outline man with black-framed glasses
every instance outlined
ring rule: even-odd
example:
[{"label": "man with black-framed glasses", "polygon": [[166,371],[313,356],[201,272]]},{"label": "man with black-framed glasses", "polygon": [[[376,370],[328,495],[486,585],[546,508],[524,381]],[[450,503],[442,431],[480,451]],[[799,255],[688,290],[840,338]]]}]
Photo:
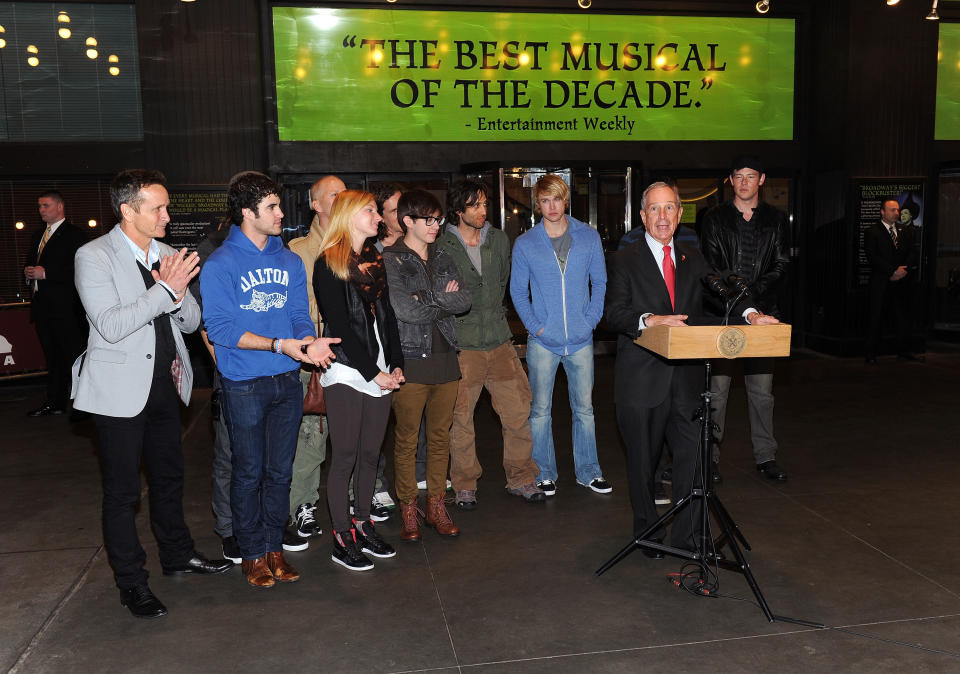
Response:
[{"label": "man with black-framed glasses", "polygon": [[454,537],[460,535],[443,503],[449,457],[449,435],[460,376],[454,315],[468,311],[471,303],[469,291],[460,287],[460,273],[450,254],[436,246],[435,242],[444,221],[438,201],[431,193],[417,189],[403,194],[398,203],[398,219],[405,233],[403,238],[384,250],[383,257],[390,293],[390,301],[396,316],[404,358],[404,385],[393,394],[392,403],[396,421],[394,452],[396,491],[401,504],[403,540],[414,541],[420,538],[417,505],[418,492],[415,472],[415,459],[421,427],[426,426],[427,450],[426,462],[427,500],[426,524],[435,528],[439,535]]}]

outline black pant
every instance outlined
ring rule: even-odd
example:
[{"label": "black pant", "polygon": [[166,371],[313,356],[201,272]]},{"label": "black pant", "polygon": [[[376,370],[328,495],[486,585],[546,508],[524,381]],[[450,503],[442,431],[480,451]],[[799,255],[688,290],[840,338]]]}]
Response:
[{"label": "black pant", "polygon": [[374,397],[360,392],[344,384],[335,384],[324,389],[331,442],[332,458],[328,476],[327,491],[328,506],[335,531],[344,532],[351,528],[348,497],[348,484],[352,473],[354,473],[355,516],[358,521],[369,519],[370,510],[378,462],[391,407],[391,396]]},{"label": "black pant", "polygon": [[103,501],[102,511],[104,540],[117,585],[121,590],[147,583],[148,573],[144,567],[146,556],[138,538],[135,519],[135,509],[141,492],[140,469],[142,460],[148,476],[151,527],[158,543],[160,561],[163,566],[178,566],[192,557],[194,544],[184,519],[182,501],[184,464],[180,441],[179,400],[170,375],[154,379],[144,410],[137,415],[129,418],[94,415],[100,438],[100,461],[102,473]]},{"label": "black pant", "polygon": [[47,380],[47,402],[59,409],[65,409],[70,397],[72,364],[84,349],[84,339],[82,333],[74,325],[74,317],[70,315],[59,317],[55,314],[49,316],[46,311],[41,315],[36,315],[34,324],[44,356],[48,373]]},{"label": "black pant", "polygon": [[[658,519],[654,496],[654,482],[665,439],[673,453],[672,490],[674,501],[688,495],[694,486],[698,463],[699,427],[693,416],[698,406],[698,396],[677,383],[682,378],[674,375],[669,393],[661,404],[653,408],[642,408],[618,402],[616,409],[619,428],[627,449],[628,478],[634,518],[634,536],[638,536]],[[672,525],[671,542],[673,546],[690,550],[694,549],[694,532],[699,532],[699,504],[695,503],[679,512]],[[665,534],[662,528],[647,537],[662,540]]]},{"label": "black pant", "polygon": [[900,281],[892,281],[888,279],[872,277],[869,286],[869,324],[865,352],[866,358],[873,358],[877,356],[882,335],[891,321],[895,324],[896,336],[896,351],[898,355],[909,353],[909,334],[912,327],[912,301],[915,284],[905,279]]}]

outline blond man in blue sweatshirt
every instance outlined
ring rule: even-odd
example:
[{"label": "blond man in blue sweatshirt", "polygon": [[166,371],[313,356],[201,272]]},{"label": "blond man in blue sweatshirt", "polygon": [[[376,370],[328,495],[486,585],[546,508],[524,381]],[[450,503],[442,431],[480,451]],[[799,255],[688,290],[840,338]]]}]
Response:
[{"label": "blond man in blue sweatshirt", "polygon": [[569,188],[560,176],[548,173],[537,181],[534,191],[535,206],[543,217],[535,227],[518,238],[514,246],[510,290],[514,305],[529,334],[526,357],[532,394],[530,424],[533,437],[533,458],[538,467],[537,485],[549,496],[555,495],[558,476],[552,430],[551,406],[557,367],[562,364],[568,379],[569,400],[573,414],[573,451],[577,483],[599,493],[610,493],[612,488],[603,477],[597,456],[592,397],[594,378],[593,355],[593,331],[602,316],[607,278],[600,237],[594,229],[568,215]]}]

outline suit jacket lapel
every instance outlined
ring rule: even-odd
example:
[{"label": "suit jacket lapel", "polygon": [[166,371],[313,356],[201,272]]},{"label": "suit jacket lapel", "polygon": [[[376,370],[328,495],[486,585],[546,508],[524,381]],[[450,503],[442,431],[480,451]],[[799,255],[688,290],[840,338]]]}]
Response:
[{"label": "suit jacket lapel", "polygon": [[691,289],[695,280],[692,276],[689,262],[687,262],[686,257],[681,251],[675,249],[676,255],[676,279],[675,296],[676,300],[675,313],[688,313],[683,310],[687,305]]},{"label": "suit jacket lapel", "polygon": [[138,264],[118,224],[108,235],[120,271],[122,275],[122,281],[118,277],[118,289],[122,297],[128,292],[133,291],[133,297],[138,297],[142,292],[143,280],[138,268]]}]

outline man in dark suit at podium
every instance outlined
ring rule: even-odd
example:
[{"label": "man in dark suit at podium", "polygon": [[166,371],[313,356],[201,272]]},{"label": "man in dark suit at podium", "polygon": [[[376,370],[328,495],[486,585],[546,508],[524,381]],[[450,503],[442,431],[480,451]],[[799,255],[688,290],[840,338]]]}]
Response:
[{"label": "man in dark suit at podium", "polygon": [[31,315],[47,364],[47,398],[40,407],[27,413],[32,417],[63,414],[69,399],[71,379],[71,366],[78,355],[84,351],[85,333],[82,308],[74,283],[74,257],[78,249],[87,242],[85,235],[66,220],[63,197],[57,190],[49,190],[38,196],[38,208],[45,227],[32,235],[24,276],[32,290]]},{"label": "man in dark suit at podium", "polygon": [[866,231],[864,237],[864,250],[871,267],[869,286],[869,299],[870,315],[865,354],[867,363],[875,364],[883,326],[892,318],[896,324],[897,334],[897,360],[917,362],[919,358],[909,352],[909,332],[912,321],[911,301],[917,276],[919,259],[917,227],[913,225],[903,226],[899,220],[900,206],[898,200],[891,197],[883,201],[881,208],[881,218]]},{"label": "man in dark suit at podium", "polygon": [[[628,475],[636,538],[658,518],[654,498],[654,476],[665,438],[673,451],[673,487],[675,501],[689,494],[694,485],[700,427],[694,418],[703,386],[704,367],[701,361],[669,361],[633,343],[643,329],[659,325],[684,326],[688,318],[703,316],[704,279],[712,270],[695,247],[673,241],[682,212],[678,191],[672,183],[656,182],[645,189],[641,202],[641,216],[646,232],[645,238],[621,250],[614,256],[608,281],[605,316],[609,325],[619,333],[614,394],[618,425],[627,448]],[[673,523],[671,545],[693,551],[697,509],[687,509],[678,514]],[[737,311],[752,325],[778,323],[776,318],[761,314],[751,307],[741,312],[738,304]],[[652,540],[663,540],[663,529],[647,537]],[[662,553],[645,549],[646,556],[660,559]]]}]

